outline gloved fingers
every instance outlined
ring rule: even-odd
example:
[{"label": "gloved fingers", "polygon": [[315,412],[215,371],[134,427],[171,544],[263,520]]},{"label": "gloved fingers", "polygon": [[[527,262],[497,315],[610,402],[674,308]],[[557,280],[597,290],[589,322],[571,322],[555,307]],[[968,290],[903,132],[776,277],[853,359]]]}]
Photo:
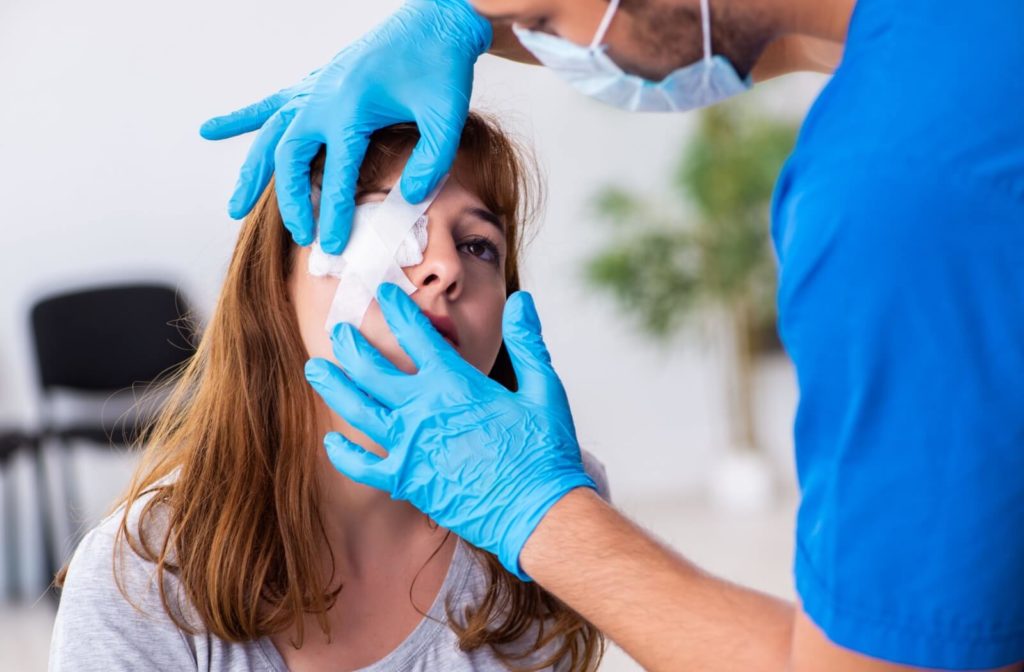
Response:
[{"label": "gloved fingers", "polygon": [[315,358],[308,361],[305,367],[306,379],[332,410],[348,422],[365,433],[374,441],[381,444],[385,443],[390,422],[387,410],[375,400],[365,394],[337,367],[324,359]]},{"label": "gloved fingers", "polygon": [[296,124],[292,123],[285,132],[277,146],[274,156],[276,172],[276,191],[279,210],[286,227],[291,233],[296,243],[303,246],[311,244],[314,240],[315,230],[313,219],[311,198],[310,165],[320,148],[322,143],[297,129]]},{"label": "gloved fingers", "polygon": [[279,112],[272,115],[262,128],[251,146],[240,171],[238,179],[229,203],[229,215],[235,219],[241,219],[251,210],[265,189],[274,173],[274,153],[293,115]]},{"label": "gloved fingers", "polygon": [[542,337],[541,326],[532,297],[528,292],[518,291],[508,297],[503,314],[503,336],[517,379],[519,393],[534,402],[542,404],[552,401],[551,396],[553,390],[564,396],[564,391],[551,363],[550,355]]},{"label": "gloved fingers", "polygon": [[449,362],[464,362],[448,342],[442,337],[415,303],[401,288],[391,283],[384,283],[377,289],[377,299],[387,324],[397,339],[399,344],[412,360],[419,370],[442,357]]},{"label": "gloved fingers", "polygon": [[361,165],[369,144],[369,135],[361,131],[351,130],[349,135],[335,138],[328,142],[327,147],[318,225],[321,246],[327,254],[341,254],[349,240],[355,201],[355,194]]},{"label": "gloved fingers", "polygon": [[386,473],[380,466],[382,459],[361,447],[337,432],[331,432],[324,437],[324,444],[328,457],[334,467],[340,472],[355,481],[382,490],[389,490],[389,479]]},{"label": "gloved fingers", "polygon": [[200,135],[207,140],[219,140],[233,137],[253,131],[262,127],[266,121],[270,118],[286,103],[293,97],[292,89],[284,89],[268,96],[256,102],[226,114],[213,117],[204,122],[200,128]]},{"label": "gloved fingers", "polygon": [[396,408],[404,399],[408,375],[400,371],[370,343],[363,336],[353,324],[339,323],[332,332],[332,348],[335,356],[345,373],[354,384],[372,397],[380,401],[387,408]]},{"label": "gloved fingers", "polygon": [[429,110],[416,114],[416,122],[421,135],[407,162],[401,178],[401,187],[404,198],[411,203],[420,203],[432,192],[443,176],[449,172],[456,156],[468,111],[468,100],[453,100],[453,109],[443,112]]}]

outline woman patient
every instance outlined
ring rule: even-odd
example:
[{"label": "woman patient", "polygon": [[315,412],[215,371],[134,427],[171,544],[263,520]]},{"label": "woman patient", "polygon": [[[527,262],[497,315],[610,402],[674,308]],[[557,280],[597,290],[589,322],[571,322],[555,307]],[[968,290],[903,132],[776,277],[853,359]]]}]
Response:
[{"label": "woman patient", "polygon": [[[519,582],[492,556],[467,545],[409,505],[347,479],[330,465],[321,442],[326,431],[337,431],[371,451],[384,452],[331,411],[309,387],[302,372],[308,357],[330,357],[330,340],[323,325],[339,281],[307,272],[310,249],[294,245],[283,227],[272,185],[243,225],[217,306],[194,359],[178,378],[121,507],[85,537],[58,583],[64,588],[51,647],[51,669],[138,670],[590,670],[599,662],[604,640],[592,626],[535,584]],[[471,113],[451,177],[429,208],[423,263],[403,269],[416,290],[412,297],[468,362],[510,388],[516,381],[501,342],[502,312],[507,295],[519,288],[518,259],[522,228],[530,210],[532,179],[521,152],[494,123]],[[419,137],[414,125],[404,124],[376,132],[361,170],[356,206],[385,199]],[[387,328],[375,302],[359,327],[364,336],[401,369],[416,370]],[[321,186],[322,156],[313,167],[313,186]],[[602,488],[604,475],[587,466]]]}]

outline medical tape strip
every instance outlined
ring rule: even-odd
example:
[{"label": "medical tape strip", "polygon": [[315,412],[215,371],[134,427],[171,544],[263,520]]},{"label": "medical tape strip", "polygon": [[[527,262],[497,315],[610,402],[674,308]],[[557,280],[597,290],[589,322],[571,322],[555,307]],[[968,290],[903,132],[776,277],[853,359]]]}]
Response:
[{"label": "medical tape strip", "polygon": [[425,200],[418,204],[410,204],[403,197],[397,183],[364,225],[354,226],[349,244],[341,256],[344,263],[339,276],[340,281],[327,316],[325,327],[329,333],[337,323],[344,322],[359,326],[375,295],[377,287],[383,282],[394,282],[410,295],[416,291],[416,287],[410,282],[396,260],[396,255],[405,238],[412,235],[413,228],[429,207],[445,184],[445,177]]}]

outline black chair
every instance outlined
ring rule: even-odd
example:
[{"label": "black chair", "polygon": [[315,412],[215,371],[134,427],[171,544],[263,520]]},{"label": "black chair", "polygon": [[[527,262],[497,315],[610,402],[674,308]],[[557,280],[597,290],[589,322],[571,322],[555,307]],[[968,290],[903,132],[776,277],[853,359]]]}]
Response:
[{"label": "black chair", "polygon": [[80,536],[73,518],[78,499],[76,484],[72,476],[69,455],[72,440],[114,447],[132,444],[151,419],[152,413],[138,413],[113,422],[105,421],[101,412],[70,422],[58,420],[55,408],[57,396],[77,395],[94,399],[129,389],[145,391],[148,386],[189,359],[195,353],[195,332],[188,304],[175,288],[160,284],[135,284],[93,288],[48,296],[33,305],[30,317],[40,393],[38,437],[34,454],[47,576],[51,576],[60,568],[55,536],[56,518],[48,486],[49,479],[44,453],[51,444],[55,446],[65,504],[65,516],[72,549]]},{"label": "black chair", "polygon": [[18,451],[34,446],[34,437],[13,429],[8,429],[0,432],[0,487],[3,491],[4,513],[3,525],[4,529],[3,544],[3,551],[5,570],[4,583],[8,597],[13,600],[20,599],[20,566],[18,550],[18,537],[17,495],[14,475],[11,468]]}]

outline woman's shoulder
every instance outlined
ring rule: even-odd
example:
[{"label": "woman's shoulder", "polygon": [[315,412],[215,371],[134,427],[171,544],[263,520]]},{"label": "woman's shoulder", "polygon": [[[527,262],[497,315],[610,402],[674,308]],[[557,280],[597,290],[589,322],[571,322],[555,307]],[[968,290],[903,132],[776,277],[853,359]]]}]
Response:
[{"label": "woman's shoulder", "polygon": [[51,642],[50,670],[113,670],[151,668],[186,669],[195,667],[194,652],[180,630],[164,609],[161,595],[177,592],[176,579],[168,573],[158,574],[156,564],[143,558],[120,534],[123,521],[130,532],[140,530],[139,516],[149,498],[116,510],[86,534],[78,545],[69,564],[60,596],[60,603]]},{"label": "woman's shoulder", "polygon": [[75,549],[68,570],[68,579],[87,570],[95,580],[99,575],[106,576],[108,570],[116,566],[119,570],[123,569],[127,578],[135,578],[139,574],[152,574],[156,569],[156,563],[142,554],[139,549],[145,544],[148,549],[158,553],[165,537],[169,518],[169,506],[162,501],[160,488],[155,488],[145,492],[133,501],[123,503],[86,533]]},{"label": "woman's shoulder", "polygon": [[161,535],[159,528],[166,520],[165,505],[154,501],[157,492],[148,492],[132,502],[122,504],[85,534],[77,546],[69,563],[66,582],[72,582],[83,573],[88,573],[92,582],[111,574],[115,563],[134,574],[148,565],[155,568],[155,564],[144,560],[126,538],[140,539],[140,532],[146,532],[145,539],[152,540]]},{"label": "woman's shoulder", "polygon": [[87,532],[78,544],[69,563],[61,593],[61,608],[86,603],[92,608],[147,611],[153,596],[159,598],[160,591],[155,582],[161,573],[164,590],[175,587],[176,579],[170,572],[158,573],[156,563],[140,551],[144,542],[154,553],[159,553],[168,518],[166,505],[156,500],[158,493],[149,491],[132,502],[123,504]]},{"label": "woman's shoulder", "polygon": [[[142,495],[129,505],[120,507],[87,533],[79,544],[70,563],[62,591],[50,648],[50,670],[93,670],[105,672],[151,669],[248,671],[253,670],[279,670],[258,642],[231,643],[212,636],[201,627],[179,580],[172,571],[158,572],[157,563],[136,550],[144,537],[153,552],[159,554],[165,537],[169,518],[169,506],[162,501],[159,490]],[[183,630],[179,624],[187,624],[193,632]]]}]

